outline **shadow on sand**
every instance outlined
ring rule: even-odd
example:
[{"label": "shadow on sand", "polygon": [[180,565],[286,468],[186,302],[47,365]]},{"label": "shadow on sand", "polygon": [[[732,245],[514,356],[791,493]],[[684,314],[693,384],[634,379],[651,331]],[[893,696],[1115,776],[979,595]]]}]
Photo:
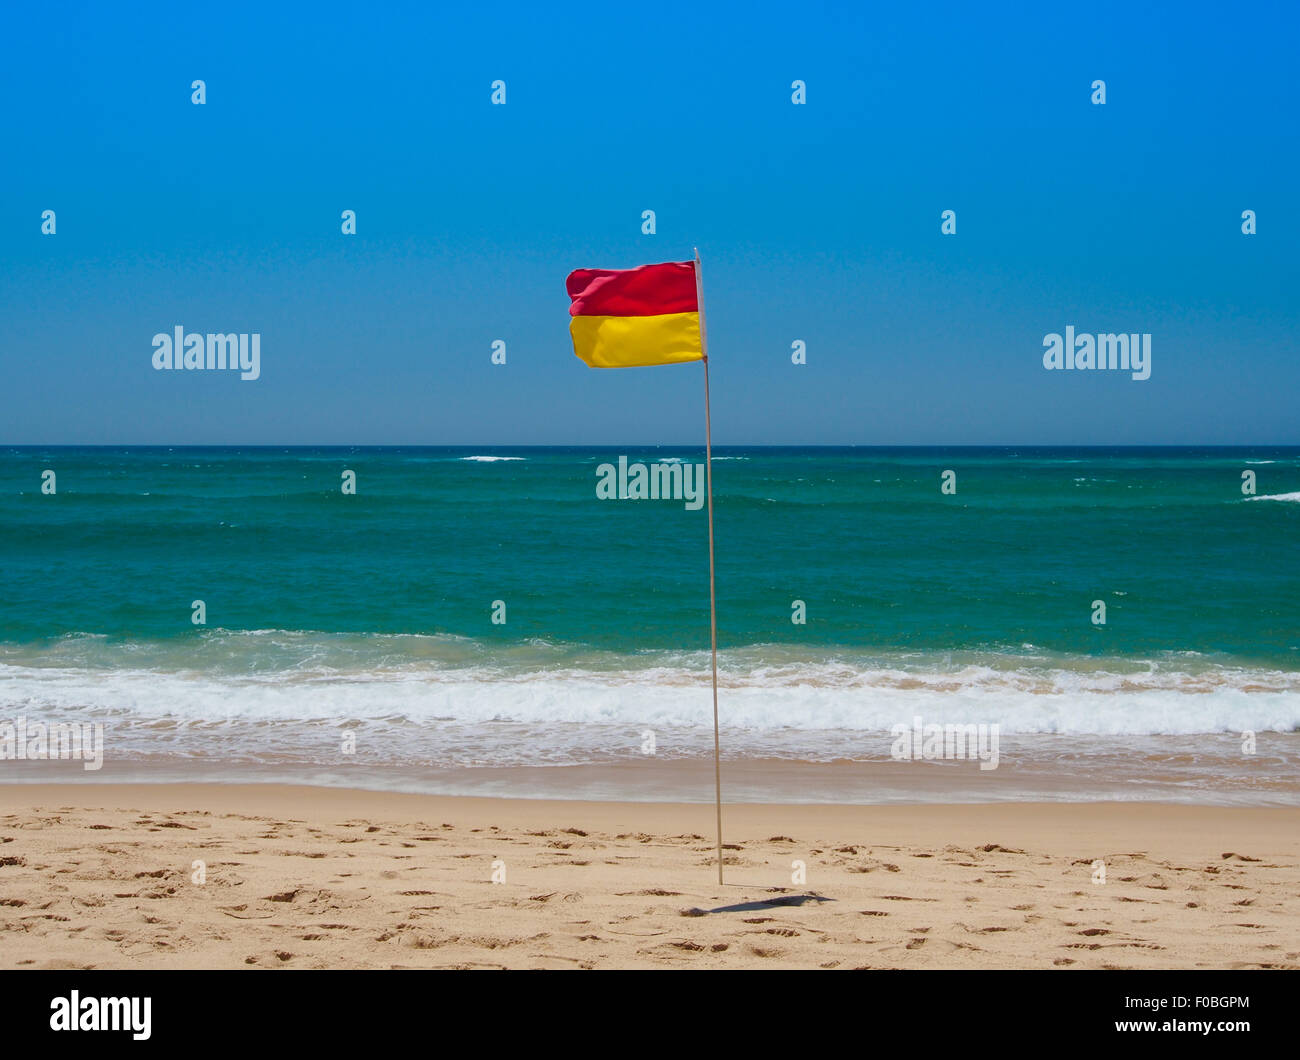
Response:
[{"label": "shadow on sand", "polygon": [[696,916],[724,913],[761,911],[784,907],[798,907],[808,902],[826,902],[835,900],[813,893],[790,895],[729,905],[706,910],[695,908],[686,911],[683,915]]}]

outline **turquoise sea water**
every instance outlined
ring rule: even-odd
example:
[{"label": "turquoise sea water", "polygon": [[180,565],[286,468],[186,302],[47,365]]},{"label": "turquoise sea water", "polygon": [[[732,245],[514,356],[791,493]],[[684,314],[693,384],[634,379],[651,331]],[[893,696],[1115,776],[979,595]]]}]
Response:
[{"label": "turquoise sea water", "polygon": [[[163,767],[197,778],[244,766],[268,770],[374,771],[364,782],[420,787],[420,776],[459,771],[458,789],[473,790],[474,769],[552,765],[579,767],[642,757],[640,733],[657,733],[656,760],[699,759],[711,751],[706,513],[673,500],[600,500],[596,490],[600,463],[703,460],[696,449],[475,449],[0,448],[0,719],[104,720],[115,774]],[[719,636],[728,755],[814,762],[888,760],[890,726],[913,720],[994,723],[1035,762],[1110,740],[1116,756],[1139,740],[1141,753],[1198,754],[1196,741],[1250,732],[1280,734],[1273,749],[1289,769],[1300,715],[1300,448],[1247,449],[716,449],[714,466]],[[340,763],[336,735],[350,725],[358,751]],[[356,495],[340,492],[343,470],[356,472]],[[1256,495],[1242,495],[1242,471],[1256,473]],[[942,472],[955,472],[956,494],[941,493]],[[206,604],[206,626],[191,623],[195,600]],[[57,475],[53,496],[40,488],[46,468]],[[790,621],[795,600],[804,602],[806,624]],[[494,601],[504,602],[505,623],[493,624]]]}]

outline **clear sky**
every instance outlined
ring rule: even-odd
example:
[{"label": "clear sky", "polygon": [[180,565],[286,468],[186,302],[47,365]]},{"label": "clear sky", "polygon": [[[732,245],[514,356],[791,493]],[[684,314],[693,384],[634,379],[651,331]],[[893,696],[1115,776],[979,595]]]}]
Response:
[{"label": "clear sky", "polygon": [[[649,5],[345,4],[59,5],[8,7],[0,55],[0,442],[220,444],[692,444],[703,434],[700,366],[591,371],[571,353],[564,277],[575,266],[623,267],[702,254],[718,444],[1211,444],[1300,442],[1300,92],[1295,75],[1300,14],[1290,5],[700,3]],[[152,337],[180,325],[192,331],[261,333],[261,378],[152,369]],[[1043,337],[1070,325],[1082,332],[1151,332],[1152,377],[1044,370]],[[942,211],[956,211],[957,234],[940,234]],[[656,210],[657,234],[642,235],[642,210]],[[356,211],[357,235],[342,235],[340,214]],[[1258,235],[1241,234],[1245,209],[1257,212]],[[41,234],[42,211],[56,211],[56,235]],[[793,80],[806,81],[806,105],[791,104]],[[791,364],[793,341],[806,342],[807,365]],[[206,81],[207,103],[191,104],[193,80]],[[1106,81],[1106,105],[1091,103],[1093,80]],[[506,342],[506,365],[489,361],[495,339]],[[490,103],[496,79],[506,82],[506,105]]]}]

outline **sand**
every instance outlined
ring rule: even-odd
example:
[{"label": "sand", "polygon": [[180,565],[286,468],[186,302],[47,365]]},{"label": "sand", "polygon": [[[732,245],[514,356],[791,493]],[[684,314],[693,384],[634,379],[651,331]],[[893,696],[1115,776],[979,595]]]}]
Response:
[{"label": "sand", "polygon": [[[726,809],[727,883],[715,880],[712,806],[456,798],[266,785],[22,785],[0,785],[0,967],[117,968],[683,968],[1295,968],[1300,967],[1300,810],[1099,803],[938,806],[736,806]],[[1093,883],[1097,860],[1105,864],[1105,883]],[[803,883],[791,878],[796,860],[806,867]]]}]

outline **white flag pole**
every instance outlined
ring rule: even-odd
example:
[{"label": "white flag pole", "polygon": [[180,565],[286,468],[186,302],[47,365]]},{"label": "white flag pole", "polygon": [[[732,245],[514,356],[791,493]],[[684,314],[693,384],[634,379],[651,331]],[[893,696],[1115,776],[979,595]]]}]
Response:
[{"label": "white flag pole", "polygon": [[695,270],[700,334],[704,368],[705,409],[706,417],[706,477],[709,548],[709,571],[713,709],[718,882],[723,884],[722,819],[718,698],[717,639],[713,511],[711,472],[711,432],[708,351],[702,277],[702,264],[697,247],[695,253]]}]

